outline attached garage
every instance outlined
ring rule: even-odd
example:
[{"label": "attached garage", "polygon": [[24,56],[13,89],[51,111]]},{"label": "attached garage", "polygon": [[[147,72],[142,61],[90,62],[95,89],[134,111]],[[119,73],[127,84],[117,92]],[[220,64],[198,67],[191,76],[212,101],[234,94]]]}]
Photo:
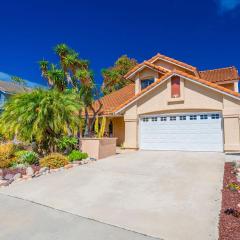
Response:
[{"label": "attached garage", "polygon": [[153,115],[145,116],[140,118],[139,131],[139,137],[140,149],[147,150],[171,150],[194,151],[214,151],[223,152],[223,141],[222,118],[221,114],[218,112],[211,112],[209,113],[195,113],[168,115]]}]

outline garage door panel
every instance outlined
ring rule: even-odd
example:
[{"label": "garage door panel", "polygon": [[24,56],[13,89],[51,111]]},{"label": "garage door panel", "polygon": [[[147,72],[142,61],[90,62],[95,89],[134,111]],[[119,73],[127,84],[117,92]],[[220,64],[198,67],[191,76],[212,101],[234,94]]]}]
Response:
[{"label": "garage door panel", "polygon": [[170,116],[165,116],[165,121],[161,121],[162,115],[151,117],[152,116],[141,119],[140,128],[140,148],[147,150],[176,150],[199,151],[223,151],[223,146],[222,127],[221,122],[222,120],[220,114],[213,113],[204,114],[204,120],[202,114],[186,115],[180,115],[185,117],[182,121],[179,115],[175,116],[171,115],[174,120],[172,121],[170,120]]}]

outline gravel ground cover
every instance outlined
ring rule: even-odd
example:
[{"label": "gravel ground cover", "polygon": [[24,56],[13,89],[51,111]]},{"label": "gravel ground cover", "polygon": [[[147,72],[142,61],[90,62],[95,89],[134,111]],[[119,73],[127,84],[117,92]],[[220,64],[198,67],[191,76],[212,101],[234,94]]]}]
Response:
[{"label": "gravel ground cover", "polygon": [[219,240],[240,240],[240,191],[237,186],[240,186],[240,182],[237,181],[236,172],[236,171],[233,164],[231,163],[225,163],[225,167],[223,184],[222,197],[222,206],[220,215],[219,232]]}]

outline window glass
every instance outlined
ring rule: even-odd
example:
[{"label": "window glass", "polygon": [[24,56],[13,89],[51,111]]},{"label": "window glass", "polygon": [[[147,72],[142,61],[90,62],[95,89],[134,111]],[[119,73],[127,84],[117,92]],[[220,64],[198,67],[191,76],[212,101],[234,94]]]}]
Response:
[{"label": "window glass", "polygon": [[197,120],[197,115],[190,115],[190,120]]},{"label": "window glass", "polygon": [[147,79],[141,80],[141,90],[142,90],[150,85],[154,82],[154,78],[150,78],[152,79]]},{"label": "window glass", "polygon": [[213,119],[219,119],[220,117],[220,115],[218,114],[212,114],[211,117]]},{"label": "window glass", "polygon": [[200,115],[200,119],[203,120],[208,119],[208,115],[204,114],[202,115]]},{"label": "window glass", "polygon": [[152,117],[152,121],[156,121],[155,122],[157,121],[157,117]]},{"label": "window glass", "polygon": [[180,116],[180,120],[186,120],[186,116]]},{"label": "window glass", "polygon": [[143,122],[148,122],[148,118],[144,117],[146,118],[143,118]]},{"label": "window glass", "polygon": [[170,116],[170,121],[176,121],[176,116]]},{"label": "window glass", "polygon": [[167,117],[161,117],[160,120],[163,121],[167,121]]}]

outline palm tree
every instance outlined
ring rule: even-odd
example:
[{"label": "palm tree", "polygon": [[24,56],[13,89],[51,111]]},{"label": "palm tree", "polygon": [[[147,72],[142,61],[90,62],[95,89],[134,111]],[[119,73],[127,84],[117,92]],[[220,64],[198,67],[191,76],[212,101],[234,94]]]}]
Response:
[{"label": "palm tree", "polygon": [[80,123],[80,119],[78,113],[79,109],[82,109],[83,105],[78,95],[71,92],[60,92],[56,89],[48,90],[37,89],[29,93],[24,93],[13,96],[4,106],[4,110],[0,118],[0,126],[1,132],[5,136],[12,138],[17,135],[18,139],[27,142],[35,141],[40,152],[52,152],[56,150],[56,143],[58,138],[64,135],[70,134],[76,136],[77,134]]},{"label": "palm tree", "polygon": [[57,90],[61,91],[61,92],[65,90],[67,86],[67,81],[65,77],[64,71],[62,69],[58,69],[54,64],[51,64],[51,68],[48,71],[48,78],[50,79],[51,85],[52,87],[57,89]]},{"label": "palm tree", "polygon": [[[55,66],[56,65],[51,65],[51,68],[49,70],[49,64],[45,61],[40,61],[40,67],[42,71],[42,76],[47,79],[50,86],[59,90],[60,91],[64,91],[68,87],[72,88],[79,93],[80,97],[83,102],[85,106],[85,124],[86,122],[85,131],[85,136],[88,135],[89,122],[88,109],[93,109],[92,105],[94,98],[93,94],[96,89],[94,82],[93,72],[89,69],[89,61],[79,58],[79,54],[65,44],[58,44],[54,49],[60,60],[60,69]],[[93,119],[95,119],[95,115],[99,112],[102,107],[102,104],[99,99],[99,110],[93,111],[94,115]],[[93,127],[91,124],[90,131]]]}]

